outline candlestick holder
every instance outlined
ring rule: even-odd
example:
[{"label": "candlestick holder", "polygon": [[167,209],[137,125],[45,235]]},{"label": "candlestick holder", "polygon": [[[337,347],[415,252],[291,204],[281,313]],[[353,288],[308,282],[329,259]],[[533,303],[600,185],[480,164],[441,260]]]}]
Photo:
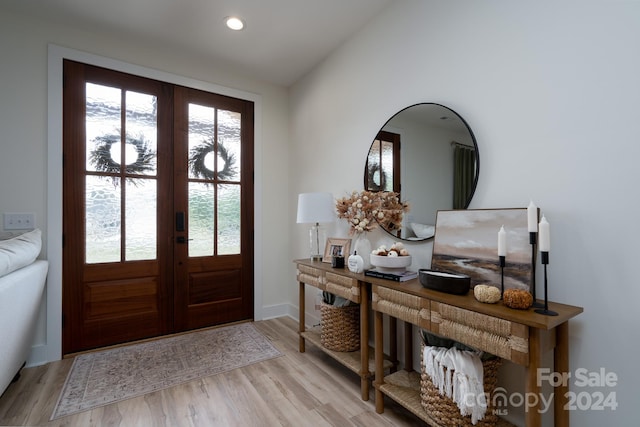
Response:
[{"label": "candlestick holder", "polygon": [[543,304],[537,301],[536,294],[536,264],[535,260],[537,237],[538,232],[529,232],[530,236],[530,242],[532,249],[531,261],[532,267],[532,280],[531,291],[533,302],[532,307],[537,308],[544,308]]},{"label": "candlestick holder", "polygon": [[548,282],[547,277],[547,265],[549,262],[549,253],[547,252],[541,251],[541,255],[542,263],[544,266],[544,304],[543,308],[536,309],[535,312],[541,314],[551,316],[556,316],[559,314],[556,312],[548,309],[547,286]]},{"label": "candlestick holder", "polygon": [[501,269],[501,299],[502,299],[504,292],[504,268],[506,263],[505,262],[505,256],[499,256],[499,261]]}]

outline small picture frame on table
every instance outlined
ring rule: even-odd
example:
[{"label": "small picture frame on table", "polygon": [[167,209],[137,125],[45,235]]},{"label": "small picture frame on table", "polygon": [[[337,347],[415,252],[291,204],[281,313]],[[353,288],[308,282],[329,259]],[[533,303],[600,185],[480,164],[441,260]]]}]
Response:
[{"label": "small picture frame on table", "polygon": [[351,239],[339,238],[328,238],[326,244],[322,262],[331,263],[333,256],[341,256],[347,258],[349,255]]}]

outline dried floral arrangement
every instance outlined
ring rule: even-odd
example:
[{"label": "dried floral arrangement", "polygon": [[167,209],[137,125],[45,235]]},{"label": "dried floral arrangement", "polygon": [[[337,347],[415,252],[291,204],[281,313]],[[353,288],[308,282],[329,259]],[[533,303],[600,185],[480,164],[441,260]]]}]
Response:
[{"label": "dried floral arrangement", "polygon": [[380,192],[364,191],[360,192],[354,191],[349,197],[345,197],[337,200],[336,205],[337,214],[339,218],[347,219],[350,225],[350,234],[365,232],[373,230],[379,225],[389,231],[393,231],[401,229],[402,225],[403,214],[409,210],[409,205],[400,201],[397,193],[393,192]]}]

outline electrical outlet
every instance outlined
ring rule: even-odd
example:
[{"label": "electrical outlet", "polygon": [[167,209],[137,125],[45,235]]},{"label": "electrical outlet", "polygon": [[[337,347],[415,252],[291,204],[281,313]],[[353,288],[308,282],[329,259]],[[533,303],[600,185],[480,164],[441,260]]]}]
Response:
[{"label": "electrical outlet", "polygon": [[35,228],[35,213],[10,213],[4,212],[4,230],[30,230]]}]

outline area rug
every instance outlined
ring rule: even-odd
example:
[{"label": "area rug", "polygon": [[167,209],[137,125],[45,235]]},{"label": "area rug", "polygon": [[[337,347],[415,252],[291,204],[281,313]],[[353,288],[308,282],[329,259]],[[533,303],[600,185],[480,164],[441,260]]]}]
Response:
[{"label": "area rug", "polygon": [[195,332],[143,343],[77,356],[68,375],[53,413],[51,420],[163,389],[196,379],[217,374],[283,355],[250,322],[235,325]]}]

